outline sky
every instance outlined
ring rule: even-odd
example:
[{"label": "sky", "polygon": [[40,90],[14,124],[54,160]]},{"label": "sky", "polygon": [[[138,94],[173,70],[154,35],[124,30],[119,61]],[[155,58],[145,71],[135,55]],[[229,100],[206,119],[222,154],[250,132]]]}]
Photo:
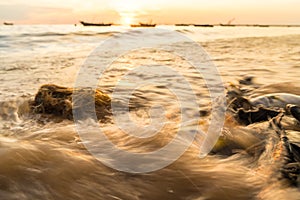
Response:
[{"label": "sky", "polygon": [[175,1],[169,0],[62,0],[4,0],[0,0],[0,23],[6,21],[18,24],[74,24],[81,20],[92,22],[109,22],[123,24],[129,24],[141,22],[154,22],[160,24],[189,23],[210,23],[214,24],[223,23],[227,23],[232,19],[232,23],[265,24],[300,24],[300,0],[266,0],[262,1],[254,0],[179,0]]}]

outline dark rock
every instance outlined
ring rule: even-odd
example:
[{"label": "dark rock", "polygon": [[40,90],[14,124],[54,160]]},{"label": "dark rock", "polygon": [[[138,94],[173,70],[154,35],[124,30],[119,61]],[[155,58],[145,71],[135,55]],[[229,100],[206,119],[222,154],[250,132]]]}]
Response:
[{"label": "dark rock", "polygon": [[300,107],[295,105],[288,104],[287,107],[288,113],[289,111],[291,115],[300,122]]},{"label": "dark rock", "polygon": [[[93,90],[89,88],[80,89],[76,89],[58,86],[53,84],[48,84],[40,87],[35,97],[33,102],[31,102],[31,110],[35,113],[50,114],[64,118],[69,119],[73,119],[73,109],[82,110],[87,109],[94,108],[96,115],[98,119],[102,119],[104,117],[109,113],[111,104],[111,100],[109,96],[99,90]],[[76,93],[76,107],[74,107],[73,96]],[[95,101],[88,101],[92,98]],[[94,105],[87,105],[92,103]]]},{"label": "dark rock", "polygon": [[239,81],[240,84],[245,85],[249,85],[253,84],[253,81],[254,77],[252,76],[246,76],[244,77],[240,80]]},{"label": "dark rock", "polygon": [[268,121],[270,119],[277,116],[277,115],[281,113],[281,111],[279,110],[270,109],[262,107],[260,107],[258,108],[253,110],[249,110],[239,109],[237,114],[237,118],[239,122],[244,124],[247,125],[258,122]]}]

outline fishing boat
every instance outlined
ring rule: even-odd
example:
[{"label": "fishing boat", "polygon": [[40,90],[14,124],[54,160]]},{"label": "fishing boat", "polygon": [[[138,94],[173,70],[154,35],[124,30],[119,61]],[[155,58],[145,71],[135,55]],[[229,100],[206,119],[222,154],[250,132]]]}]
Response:
[{"label": "fishing boat", "polygon": [[237,25],[231,24],[220,24],[220,26],[231,27],[235,27]]},{"label": "fishing boat", "polygon": [[79,22],[84,26],[110,26],[113,24],[111,23],[92,23],[81,21]]},{"label": "fishing boat", "polygon": [[195,27],[214,27],[214,25],[208,24],[194,24]]},{"label": "fishing boat", "polygon": [[234,27],[237,25],[231,23],[236,19],[234,18],[233,18],[231,19],[226,23],[228,24],[224,24],[220,23],[220,26],[230,27]]},{"label": "fishing boat", "polygon": [[5,22],[2,24],[7,25],[11,25],[9,26],[14,25],[13,23],[9,22]]},{"label": "fishing boat", "polygon": [[192,24],[175,24],[175,26],[190,26]]},{"label": "fishing boat", "polygon": [[129,26],[134,27],[155,27],[156,25],[157,24],[153,24],[149,23],[150,24],[144,23],[140,23],[138,24],[132,24]]},{"label": "fishing boat", "polygon": [[269,27],[269,25],[260,25],[257,27]]}]

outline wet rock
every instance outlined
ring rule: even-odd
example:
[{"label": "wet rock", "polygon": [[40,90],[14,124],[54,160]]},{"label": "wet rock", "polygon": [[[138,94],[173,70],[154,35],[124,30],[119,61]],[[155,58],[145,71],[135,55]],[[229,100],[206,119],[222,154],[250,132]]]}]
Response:
[{"label": "wet rock", "polygon": [[254,77],[252,76],[246,76],[244,77],[240,80],[239,81],[240,84],[245,85],[249,85],[253,84],[253,81]]},{"label": "wet rock", "polygon": [[295,185],[299,185],[300,181],[300,163],[298,162],[294,162],[296,163],[289,163],[283,166],[282,170],[281,168],[281,173],[282,173],[284,177],[292,181],[290,182]]},{"label": "wet rock", "polygon": [[238,109],[243,109],[248,110],[252,109],[252,106],[249,100],[243,97],[236,97],[229,103],[229,107],[235,111],[240,110]]},{"label": "wet rock", "polygon": [[[260,168],[265,168],[269,167],[274,170],[271,176],[281,179],[296,186],[300,186],[300,145],[298,133],[300,135],[300,96],[292,93],[285,93],[285,90],[280,93],[265,93],[258,96],[256,90],[251,90],[247,91],[243,90],[241,86],[230,84],[227,93],[228,106],[227,113],[235,122],[226,120],[222,134],[212,151],[211,154],[215,154],[220,156],[229,157],[234,155],[239,156],[247,155],[251,158],[251,162]],[[251,81],[247,82],[240,81],[240,85],[247,85]],[[260,162],[267,160],[272,162]],[[287,135],[286,129],[289,131]],[[293,131],[293,135],[289,134]]]},{"label": "wet rock", "polygon": [[273,108],[275,107],[284,108],[289,104],[291,104],[300,105],[300,96],[288,93],[272,93],[270,94],[262,95],[255,98],[251,98],[250,101],[253,106],[257,106],[261,105],[268,108]]},{"label": "wet rock", "polygon": [[[82,110],[87,109],[92,107],[95,108],[96,115],[98,119],[102,119],[110,113],[111,100],[109,96],[101,91],[97,89],[95,91],[89,88],[77,89],[70,88],[58,86],[53,84],[47,84],[40,87],[40,88],[35,96],[34,100],[30,103],[32,112],[36,113],[47,114],[51,114],[60,117],[68,119],[73,119],[73,109]],[[76,91],[77,108],[74,108],[73,95]],[[95,105],[87,105],[88,99],[93,97],[94,101],[92,102]],[[88,117],[87,115],[82,117]]]},{"label": "wet rock", "polygon": [[289,104],[288,104],[286,108],[289,113],[296,119],[300,122],[300,107],[295,105]]},{"label": "wet rock", "polygon": [[243,109],[243,108],[238,110],[237,114],[237,118],[239,122],[245,125],[248,125],[254,123],[260,122],[267,121],[272,118],[275,117],[282,112],[281,110],[269,109],[270,108],[259,107],[259,108],[248,110]]}]

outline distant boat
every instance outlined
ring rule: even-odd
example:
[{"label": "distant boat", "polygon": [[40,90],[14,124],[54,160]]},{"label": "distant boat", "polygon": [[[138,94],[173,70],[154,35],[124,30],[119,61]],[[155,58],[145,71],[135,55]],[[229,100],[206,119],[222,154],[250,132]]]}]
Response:
[{"label": "distant boat", "polygon": [[11,26],[15,24],[8,22],[7,22],[2,23],[5,25],[10,25]]},{"label": "distant boat", "polygon": [[214,25],[208,24],[194,24],[195,27],[214,27]]},{"label": "distant boat", "polygon": [[190,26],[192,24],[175,24],[175,26]]},{"label": "distant boat", "polygon": [[257,25],[260,27],[269,27],[269,25]]},{"label": "distant boat", "polygon": [[226,23],[228,24],[224,24],[220,23],[220,26],[224,26],[231,27],[237,26],[231,23],[236,19],[234,18],[233,18],[231,19]]},{"label": "distant boat", "polygon": [[113,24],[111,23],[92,23],[81,21],[79,22],[84,26],[110,26]]},{"label": "distant boat", "polygon": [[231,27],[237,26],[233,24],[220,24],[220,26],[224,26]]},{"label": "distant boat", "polygon": [[144,23],[140,23],[138,24],[132,24],[129,26],[134,27],[155,27],[156,25],[157,24],[153,24],[149,23],[150,24]]}]

